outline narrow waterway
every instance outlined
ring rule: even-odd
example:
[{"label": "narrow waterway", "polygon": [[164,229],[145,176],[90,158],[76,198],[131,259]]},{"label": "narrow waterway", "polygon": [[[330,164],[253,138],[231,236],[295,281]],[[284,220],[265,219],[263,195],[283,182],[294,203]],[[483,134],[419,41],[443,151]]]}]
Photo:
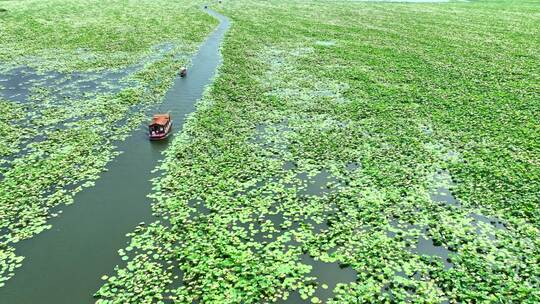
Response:
[{"label": "narrow waterway", "polygon": [[[146,136],[146,127],[142,126],[125,141],[119,144],[119,150],[125,151],[109,164],[108,171],[103,173],[94,187],[84,190],[75,197],[75,204],[64,208],[63,215],[50,221],[53,228],[17,245],[17,253],[25,257],[23,265],[0,291],[0,303],[25,303],[55,304],[92,303],[96,301],[92,296],[102,283],[101,274],[110,273],[114,266],[122,263],[116,251],[125,246],[128,240],[125,234],[131,231],[141,222],[150,222],[154,220],[151,214],[150,201],[147,197],[151,190],[152,171],[157,165],[162,156],[161,152],[167,147],[167,142],[149,142]],[[174,121],[173,127],[175,132],[181,131],[186,115],[195,110],[195,102],[201,97],[206,85],[210,84],[221,61],[219,47],[229,26],[229,19],[210,10],[206,10],[221,22],[216,30],[208,37],[192,60],[192,65],[186,78],[177,78],[160,106],[160,111],[170,111]]]}]

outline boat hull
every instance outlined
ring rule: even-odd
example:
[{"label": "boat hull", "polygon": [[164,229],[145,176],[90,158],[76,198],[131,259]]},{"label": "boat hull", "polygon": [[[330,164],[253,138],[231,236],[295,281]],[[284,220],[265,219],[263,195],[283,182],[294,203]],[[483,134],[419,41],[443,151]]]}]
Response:
[{"label": "boat hull", "polygon": [[153,135],[149,134],[149,140],[152,141],[164,140],[164,139],[168,138],[172,130],[172,122],[171,122],[163,134],[159,134]]},{"label": "boat hull", "polygon": [[165,134],[161,136],[149,136],[149,140],[151,141],[155,141],[162,140],[168,138],[168,135],[170,134]]}]

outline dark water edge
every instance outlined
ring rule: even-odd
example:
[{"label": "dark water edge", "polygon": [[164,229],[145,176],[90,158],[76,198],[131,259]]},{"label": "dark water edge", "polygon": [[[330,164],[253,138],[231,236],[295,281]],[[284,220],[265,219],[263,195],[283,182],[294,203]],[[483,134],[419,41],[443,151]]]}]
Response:
[{"label": "dark water edge", "polygon": [[[65,207],[62,216],[49,221],[53,228],[27,240],[20,242],[16,247],[17,254],[25,257],[23,264],[0,291],[0,303],[38,303],[42,304],[51,303],[57,304],[68,303],[94,303],[93,294],[102,284],[100,277],[122,262],[118,255],[117,250],[127,245],[128,239],[125,234],[131,231],[141,222],[150,222],[156,219],[151,215],[150,200],[146,197],[151,191],[150,179],[154,176],[151,172],[163,157],[162,152],[171,138],[163,142],[149,142],[146,136],[146,127],[142,126],[127,139],[118,145],[118,149],[125,152],[111,162],[94,187],[85,190],[76,195],[75,204]],[[161,112],[170,111],[174,121],[173,129],[176,133],[181,130],[186,116],[195,110],[195,103],[201,96],[206,86],[210,84],[221,61],[219,47],[230,24],[228,18],[207,9],[208,13],[220,20],[220,24],[202,45],[192,60],[192,65],[186,78],[177,78],[159,108]]]}]

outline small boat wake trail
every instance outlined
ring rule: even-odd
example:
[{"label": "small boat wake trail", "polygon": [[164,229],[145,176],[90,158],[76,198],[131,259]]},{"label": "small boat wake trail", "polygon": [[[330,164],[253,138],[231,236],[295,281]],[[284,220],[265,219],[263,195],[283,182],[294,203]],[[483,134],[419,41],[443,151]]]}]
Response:
[{"label": "small boat wake trail", "polygon": [[[116,250],[125,246],[128,240],[125,234],[131,231],[141,222],[150,222],[155,219],[151,213],[150,200],[146,197],[151,191],[152,170],[156,167],[166,146],[166,142],[148,142],[146,128],[140,128],[118,147],[123,153],[111,162],[94,187],[84,190],[75,197],[75,204],[65,208],[62,216],[49,221],[53,228],[17,245],[17,253],[26,257],[23,265],[0,291],[0,303],[16,304],[21,303],[59,304],[66,303],[91,303],[95,301],[92,296],[102,283],[100,276],[111,271],[115,265],[122,264]],[[221,61],[219,47],[230,24],[229,19],[211,10],[205,10],[221,22],[216,30],[208,37],[192,60],[192,65],[186,78],[177,77],[172,87],[167,93],[163,103],[159,106],[161,111],[170,111],[174,120],[174,132],[181,131],[186,115],[194,111],[196,101],[201,97],[206,86],[210,84]]]}]

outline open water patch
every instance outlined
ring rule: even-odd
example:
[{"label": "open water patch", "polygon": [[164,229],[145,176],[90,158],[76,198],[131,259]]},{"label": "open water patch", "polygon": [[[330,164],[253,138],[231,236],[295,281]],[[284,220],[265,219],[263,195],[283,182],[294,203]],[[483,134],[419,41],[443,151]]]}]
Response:
[{"label": "open water patch", "polygon": [[451,191],[451,187],[456,186],[452,180],[450,173],[446,170],[437,170],[433,177],[434,184],[434,188],[430,189],[430,196],[431,200],[435,202],[439,202],[450,205],[455,206],[460,206],[459,202],[454,196]]},{"label": "open water patch", "polygon": [[30,101],[32,96],[36,90],[44,88],[52,92],[52,97],[58,102],[63,100],[76,99],[95,96],[98,94],[110,93],[114,94],[127,87],[138,85],[136,81],[129,77],[144,69],[146,65],[150,64],[164,58],[168,54],[174,54],[181,59],[186,59],[186,54],[176,51],[177,47],[174,43],[166,42],[151,47],[151,54],[142,58],[138,63],[128,66],[123,69],[85,72],[81,71],[76,71],[71,73],[67,73],[55,71],[40,71],[34,68],[25,66],[13,67],[4,66],[1,70],[0,75],[0,97],[12,101],[22,103]]},{"label": "open water patch", "polygon": [[291,293],[287,299],[278,301],[278,303],[288,304],[305,303],[325,303],[334,296],[334,290],[338,284],[348,284],[356,281],[358,276],[356,271],[347,265],[343,265],[338,262],[325,262],[318,258],[310,256],[309,254],[301,254],[300,259],[301,263],[307,265],[311,266],[310,272],[306,274],[307,284],[306,282],[308,292],[302,291],[295,291]]},{"label": "open water patch", "polygon": [[415,248],[414,248],[413,252],[420,255],[425,255],[433,257],[438,257],[440,261],[443,265],[446,271],[447,270],[453,267],[450,258],[451,251],[441,244],[436,245],[433,239],[424,236],[420,236],[417,243]]},{"label": "open water patch", "polygon": [[[449,171],[445,170],[437,170],[433,177],[434,185],[435,187],[430,190],[430,198],[433,202],[440,203],[458,208],[462,208],[462,206],[458,199],[453,195],[450,189],[456,186],[451,177]],[[487,233],[488,238],[493,241],[495,238],[494,234],[482,227],[481,223],[485,224],[491,227],[491,230],[506,230],[504,223],[499,219],[495,217],[490,217],[477,212],[471,212],[466,216],[470,219],[471,224],[476,228],[475,230],[478,235],[482,235]]]},{"label": "open water patch", "polygon": [[288,120],[284,120],[276,123],[264,123],[258,124],[255,128],[255,133],[253,137],[249,140],[250,143],[258,145],[273,157],[275,157],[275,155],[287,152],[290,144],[288,138],[289,134],[294,130],[288,125]]},{"label": "open water patch", "polygon": [[345,166],[346,166],[346,168],[349,172],[353,172],[361,168],[361,164],[356,161],[349,161],[351,162],[347,162]]},{"label": "open water patch", "polygon": [[188,206],[193,209],[193,215],[194,217],[201,216],[205,216],[209,215],[212,211],[211,209],[206,206],[205,202],[201,199],[192,199],[188,201]]},{"label": "open water patch", "polygon": [[0,77],[0,97],[9,100],[21,103],[29,102],[38,89],[45,88],[51,92],[50,97],[55,99],[55,101],[60,102],[64,100],[78,99],[105,93],[117,93],[122,89],[133,85],[133,82],[123,80],[135,70],[130,68],[119,71],[93,72],[76,72],[69,74],[54,72],[41,72],[29,67],[18,67],[3,73]]},{"label": "open water patch", "polygon": [[299,195],[316,196],[321,196],[337,191],[340,184],[338,178],[333,175],[330,171],[324,169],[313,175],[307,172],[301,172],[297,174],[297,178],[301,183],[297,190]]}]

